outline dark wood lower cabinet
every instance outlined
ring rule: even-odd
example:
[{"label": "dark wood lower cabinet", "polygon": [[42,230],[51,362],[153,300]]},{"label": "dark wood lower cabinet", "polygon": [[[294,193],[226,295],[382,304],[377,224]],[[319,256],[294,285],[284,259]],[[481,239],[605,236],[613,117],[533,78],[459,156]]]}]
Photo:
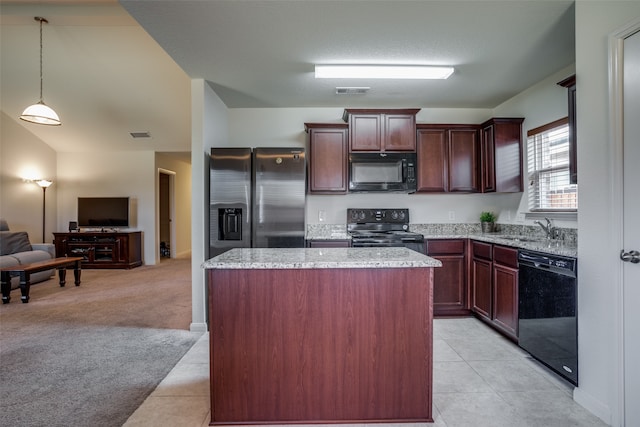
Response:
[{"label": "dark wood lower cabinet", "polygon": [[493,318],[493,325],[511,338],[517,340],[518,314],[518,278],[517,249],[494,245],[493,286],[493,299],[494,303]]},{"label": "dark wood lower cabinet", "polygon": [[480,318],[512,340],[517,341],[518,328],[518,282],[517,249],[508,247],[480,242],[472,242],[472,276],[471,280],[472,298],[472,311]]},{"label": "dark wood lower cabinet", "polygon": [[491,319],[492,307],[492,262],[488,260],[474,258],[472,261],[473,277],[473,304],[472,308],[475,313],[488,319]]},{"label": "dark wood lower cabinet", "polygon": [[439,260],[442,262],[442,267],[434,269],[434,301],[433,306],[434,312],[434,316],[457,316],[470,315],[467,280],[466,249],[467,239],[448,239],[446,240],[428,240],[427,245],[427,255]]},{"label": "dark wood lower cabinet", "polygon": [[433,268],[347,268],[339,269],[208,269],[210,337],[211,395],[211,424],[240,424],[408,422],[432,422],[432,292]]}]

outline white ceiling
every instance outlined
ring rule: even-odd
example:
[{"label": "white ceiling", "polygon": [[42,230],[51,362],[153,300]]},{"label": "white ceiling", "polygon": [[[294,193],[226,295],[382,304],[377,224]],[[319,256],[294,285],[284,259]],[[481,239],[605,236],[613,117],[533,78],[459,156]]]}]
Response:
[{"label": "white ceiling", "polygon": [[[190,152],[190,78],[202,78],[208,81],[229,108],[312,107],[389,108],[425,108],[432,107],[491,108],[575,61],[574,2],[561,0],[447,1],[415,0],[230,0],[190,1],[186,0],[60,1],[49,0],[33,3],[1,1],[1,69],[2,111],[58,151],[144,150]],[[314,80],[314,63],[368,63],[418,63],[455,66],[455,74],[446,81]],[[44,101],[59,113],[64,125],[56,128],[30,124],[16,119],[25,107],[38,100],[38,24],[32,17],[41,15],[51,22],[44,27]],[[335,86],[371,86],[367,95],[335,95]],[[131,139],[129,132],[150,131],[152,139]]]}]

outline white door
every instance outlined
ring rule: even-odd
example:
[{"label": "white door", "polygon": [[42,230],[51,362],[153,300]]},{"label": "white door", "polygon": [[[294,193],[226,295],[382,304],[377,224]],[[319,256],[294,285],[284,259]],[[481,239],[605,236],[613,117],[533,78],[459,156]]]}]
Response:
[{"label": "white door", "polygon": [[624,200],[623,223],[624,231],[623,235],[624,249],[628,261],[624,262],[623,271],[624,337],[625,426],[640,426],[640,267],[640,263],[629,262],[633,256],[632,251],[640,251],[640,166],[640,119],[640,49],[640,31],[624,39],[623,96],[623,115],[624,119],[623,152],[624,173],[623,196]]}]

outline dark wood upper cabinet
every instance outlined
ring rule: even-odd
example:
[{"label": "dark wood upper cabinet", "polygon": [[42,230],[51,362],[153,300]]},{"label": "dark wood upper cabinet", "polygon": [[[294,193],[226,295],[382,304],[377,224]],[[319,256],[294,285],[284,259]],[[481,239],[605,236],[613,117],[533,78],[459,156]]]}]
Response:
[{"label": "dark wood upper cabinet", "polygon": [[349,131],[350,151],[369,151],[373,152],[396,151],[416,151],[416,121],[415,116],[420,109],[393,109],[389,110],[369,109],[344,109],[343,120],[348,123]]},{"label": "dark wood upper cabinet", "polygon": [[478,167],[479,163],[478,152],[479,147],[478,138],[478,127],[474,125],[444,125],[418,124],[417,129],[417,161],[418,165],[417,192],[477,192],[479,187],[478,182]]},{"label": "dark wood upper cabinet", "polygon": [[523,192],[523,157],[522,126],[523,118],[494,118],[481,125],[482,140],[481,147],[481,192]]},{"label": "dark wood upper cabinet", "polygon": [[305,130],[308,134],[309,147],[308,166],[308,185],[310,193],[323,194],[345,194],[348,189],[348,172],[347,168],[348,158],[347,150],[348,144],[348,130],[346,124],[327,124],[305,123]]},{"label": "dark wood upper cabinet", "polygon": [[568,89],[568,109],[569,131],[569,161],[570,183],[573,184],[577,184],[577,155],[576,110],[576,76],[573,75],[557,83],[559,85]]}]

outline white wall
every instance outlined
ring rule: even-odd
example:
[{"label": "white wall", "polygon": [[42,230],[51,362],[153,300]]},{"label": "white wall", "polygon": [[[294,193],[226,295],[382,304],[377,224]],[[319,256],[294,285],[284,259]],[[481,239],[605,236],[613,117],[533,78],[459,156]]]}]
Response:
[{"label": "white wall", "polygon": [[54,181],[53,185],[46,190],[45,229],[45,241],[50,244],[53,240],[52,232],[57,231],[55,222],[57,206],[57,193],[59,184],[56,172],[56,152],[29,131],[29,127],[38,125],[24,124],[19,123],[17,118],[10,117],[4,113],[0,113],[0,218],[6,219],[12,231],[27,231],[31,243],[42,242],[43,202],[43,190],[34,183],[25,182],[25,180],[46,178]]},{"label": "white wall", "polygon": [[156,180],[155,169],[155,153],[150,151],[107,152],[97,153],[57,153],[58,201],[57,230],[64,231],[68,230],[68,222],[77,220],[77,197],[130,197],[130,227],[122,230],[143,231],[143,260],[146,265],[156,264],[155,249],[155,225],[156,209],[155,184]]},{"label": "white wall", "polygon": [[225,105],[206,82],[201,79],[194,79],[191,86],[192,98],[192,151],[191,155],[192,173],[192,284],[192,322],[190,327],[191,331],[207,331],[207,297],[205,272],[200,265],[208,258],[209,246],[209,221],[208,210],[209,174],[208,159],[211,147],[225,146],[229,142],[228,111]]},{"label": "white wall", "polygon": [[620,387],[618,351],[620,347],[616,308],[617,293],[621,285],[612,280],[612,272],[619,270],[618,254],[621,248],[617,247],[612,230],[613,218],[619,217],[618,212],[612,211],[611,190],[613,175],[610,158],[614,153],[610,135],[608,73],[608,35],[640,16],[640,1],[576,1],[576,53],[578,176],[579,205],[578,228],[580,236],[578,245],[579,261],[578,323],[579,327],[579,357],[580,387],[574,392],[574,399],[613,426],[622,425],[620,410]]},{"label": "white wall", "polygon": [[[440,222],[479,222],[480,211],[491,210],[500,214],[499,222],[514,218],[522,194],[421,194],[367,193],[363,194],[331,195],[307,195],[307,224],[319,224],[319,211],[324,211],[327,224],[346,224],[346,209],[352,207],[370,207],[375,208],[394,207],[410,209],[411,223]],[[305,122],[342,123],[343,108],[278,108],[276,109],[229,109],[230,138],[229,145],[254,147],[261,146],[283,146],[306,147]],[[418,122],[441,123],[464,123],[479,124],[491,117],[491,110],[483,109],[421,109],[416,118]],[[452,211],[455,218],[449,219]]]},{"label": "white wall", "polygon": [[[527,131],[567,116],[568,112],[568,89],[556,84],[575,73],[575,66],[573,65],[559,71],[496,107],[493,111],[494,117],[525,117],[522,127],[523,131],[524,179],[524,191],[517,210],[517,212],[528,212],[528,190],[526,173],[527,165],[526,155],[527,151]],[[577,221],[557,220],[553,223],[560,227],[577,228]],[[500,218],[500,222],[511,223],[517,223],[515,214],[510,220],[504,216]],[[533,224],[533,220],[527,220],[519,223]]]},{"label": "white wall", "polygon": [[[163,153],[156,153],[156,171],[160,168],[175,173],[173,181],[174,182],[173,205],[175,210],[171,219],[172,227],[175,227],[175,241],[171,242],[172,249],[178,257],[187,256],[191,254],[191,201],[192,193],[191,189],[192,185],[191,178],[191,164],[171,154]],[[157,219],[157,224],[156,229],[159,229],[159,213],[156,211]],[[159,204],[158,193],[156,193],[156,205],[159,209]],[[160,246],[156,243],[156,250]]]}]

